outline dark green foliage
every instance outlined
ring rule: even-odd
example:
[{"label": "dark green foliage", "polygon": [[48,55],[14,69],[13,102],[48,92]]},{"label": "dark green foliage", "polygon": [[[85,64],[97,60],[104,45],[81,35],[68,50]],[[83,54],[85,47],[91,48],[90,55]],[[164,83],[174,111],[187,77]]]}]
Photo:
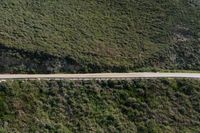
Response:
[{"label": "dark green foliage", "polygon": [[[117,0],[58,0],[54,1],[50,0],[41,1],[29,0],[1,0],[0,5],[0,45],[6,47],[6,51],[0,48],[0,72],[27,72],[32,73],[73,72],[102,72],[108,71],[123,72],[137,70],[142,70],[175,69],[200,70],[200,54],[199,50],[200,42],[200,5],[198,0],[125,0],[121,1]],[[48,70],[44,71],[45,66]]]},{"label": "dark green foliage", "polygon": [[120,81],[78,81],[74,82],[66,81],[11,81],[0,83],[0,132],[61,132],[59,133],[66,132],[111,132],[115,133],[128,132],[132,133],[136,132],[147,133],[152,133],[193,132],[195,133],[200,131],[200,80],[178,79],[179,80],[172,79],[146,80]]}]

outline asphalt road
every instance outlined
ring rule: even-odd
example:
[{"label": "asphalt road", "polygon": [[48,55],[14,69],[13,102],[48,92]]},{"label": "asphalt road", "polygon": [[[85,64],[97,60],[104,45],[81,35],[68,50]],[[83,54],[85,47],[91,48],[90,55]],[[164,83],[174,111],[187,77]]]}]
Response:
[{"label": "asphalt road", "polygon": [[145,72],[143,73],[102,73],[84,74],[0,74],[0,80],[7,80],[11,79],[12,80],[16,79],[35,80],[51,80],[49,79],[58,80],[64,79],[67,80],[110,80],[121,80],[126,79],[145,78],[193,78],[200,79],[200,73],[155,73]]}]

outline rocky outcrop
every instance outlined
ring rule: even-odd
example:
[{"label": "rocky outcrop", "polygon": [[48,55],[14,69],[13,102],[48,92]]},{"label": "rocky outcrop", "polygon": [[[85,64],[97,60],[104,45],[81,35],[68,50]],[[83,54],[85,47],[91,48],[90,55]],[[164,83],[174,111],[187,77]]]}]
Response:
[{"label": "rocky outcrop", "polygon": [[0,46],[0,73],[49,73],[64,72],[68,72],[72,73],[81,69],[80,65],[74,60],[68,57],[63,58],[50,55],[42,52],[38,52],[38,51],[34,53],[21,50],[13,48],[9,48],[5,46],[1,45]]}]

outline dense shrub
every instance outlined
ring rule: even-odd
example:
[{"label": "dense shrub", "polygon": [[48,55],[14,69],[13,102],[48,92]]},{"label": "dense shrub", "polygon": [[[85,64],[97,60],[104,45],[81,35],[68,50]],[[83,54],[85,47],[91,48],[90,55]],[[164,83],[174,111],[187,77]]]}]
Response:
[{"label": "dense shrub", "polygon": [[102,0],[60,0],[54,1],[50,0],[40,1],[28,0],[30,1],[22,0],[15,1],[9,0],[2,0],[0,4],[0,47],[0,72],[20,73],[27,72],[32,73],[83,72],[124,72],[136,70],[141,71],[156,71],[160,69],[175,69],[200,70],[200,47],[199,43],[200,33],[200,6],[197,0],[192,1],[184,0],[150,0],[146,1],[136,0],[125,0],[121,1],[117,0],[108,1]]},{"label": "dense shrub", "polygon": [[200,80],[180,79],[161,79],[157,80],[153,79],[149,80],[145,79],[143,80],[121,81],[78,81],[74,82],[68,81],[8,81],[0,84],[0,132],[81,132],[131,132],[151,133],[192,132],[200,132],[200,103]]}]

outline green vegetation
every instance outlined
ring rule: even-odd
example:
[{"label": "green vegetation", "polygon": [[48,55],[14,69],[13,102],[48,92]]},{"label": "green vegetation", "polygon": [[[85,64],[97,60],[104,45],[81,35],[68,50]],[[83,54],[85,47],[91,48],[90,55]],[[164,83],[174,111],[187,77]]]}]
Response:
[{"label": "green vegetation", "polygon": [[[47,0],[43,1],[27,0],[1,0],[0,5],[0,61],[0,72],[26,72],[35,73],[41,72],[45,73],[54,72],[92,72],[115,71],[121,72],[138,70],[136,69],[140,68],[144,70],[148,68],[159,69],[173,69],[200,70],[200,4],[198,0],[126,0],[121,1],[117,0]],[[42,70],[48,66],[51,66],[45,71]]]},{"label": "green vegetation", "polygon": [[78,81],[74,82],[66,81],[10,81],[0,83],[0,132],[43,132],[41,133],[50,132],[66,133],[73,132],[95,132],[102,133],[100,132],[119,133],[123,132],[130,133],[138,132],[145,133],[173,133],[177,132],[184,133],[195,132],[200,132],[200,80],[180,79],[161,79],[157,80],[153,79],[152,80],[144,79],[143,80],[121,81]]}]

